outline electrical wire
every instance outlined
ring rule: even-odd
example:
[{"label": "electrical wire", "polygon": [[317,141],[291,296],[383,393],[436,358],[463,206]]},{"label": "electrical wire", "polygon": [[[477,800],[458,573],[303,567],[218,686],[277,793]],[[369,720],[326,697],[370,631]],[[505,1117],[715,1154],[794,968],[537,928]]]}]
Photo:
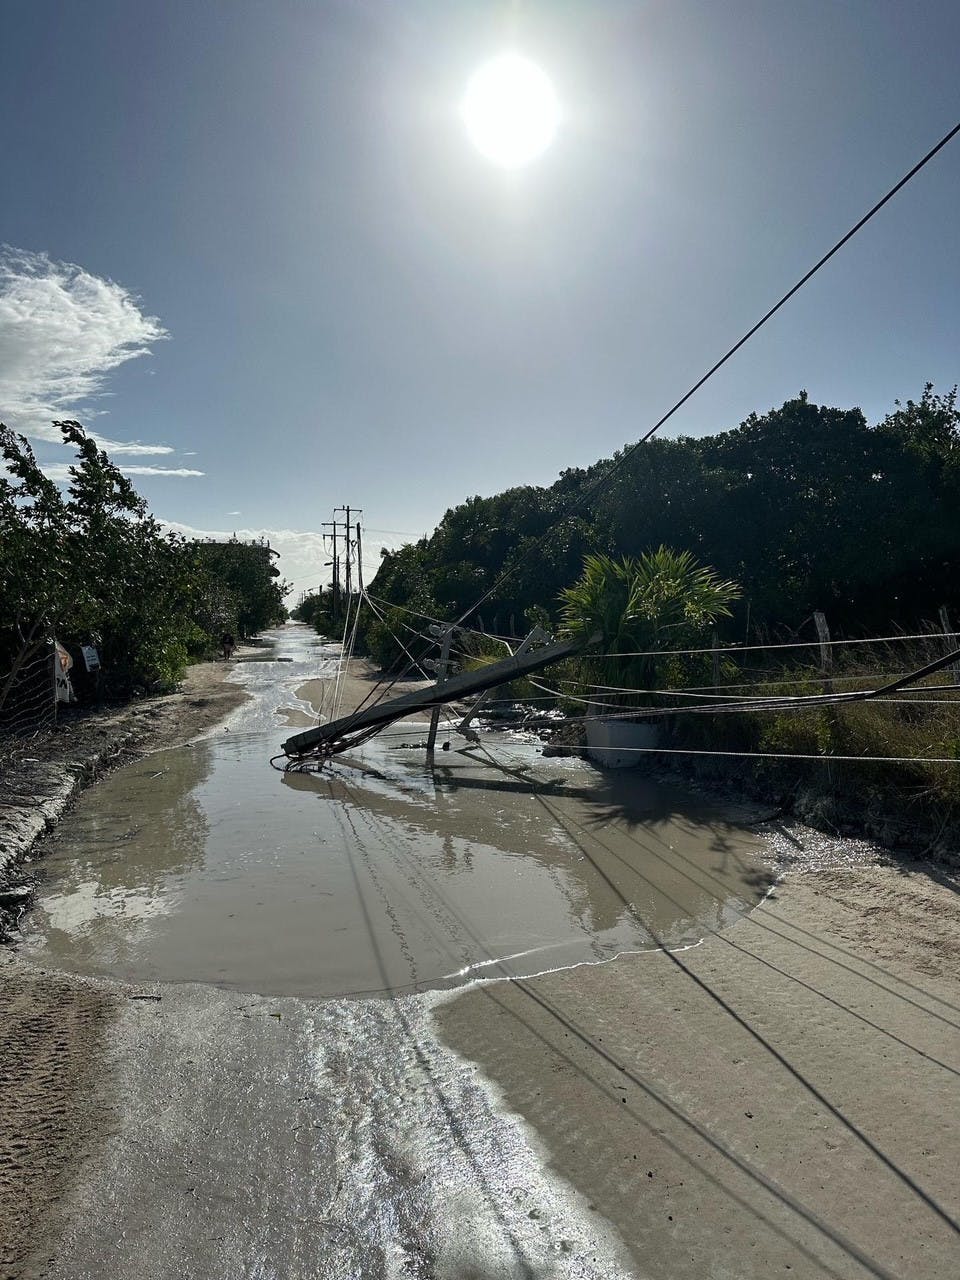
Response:
[{"label": "electrical wire", "polygon": [[720,654],[732,654],[763,651],[772,652],[802,648],[810,648],[889,644],[897,642],[931,641],[942,640],[956,643],[960,633],[950,632],[929,632],[925,633],[819,641],[790,642],[679,649],[658,649],[639,651],[621,651],[590,656],[605,660],[641,657],[694,656]]},{"label": "electrical wire", "polygon": [[429,680],[431,677],[396,634],[383,614],[376,606],[368,595],[364,593],[367,602],[374,614],[386,629],[394,641],[398,644],[413,666],[420,671],[424,679]]},{"label": "electrical wire", "polygon": [[[655,435],[694,394],[744,345],[855,235],[960,132],[960,123],[957,123],[897,182],[719,359],[693,385],[680,399],[631,446],[597,476],[565,513],[563,518],[568,518],[580,511],[599,489],[632,458],[639,448]],[[516,562],[499,576],[491,586],[461,616],[454,625],[460,626],[537,552],[554,532],[557,522],[550,529],[528,547]],[[820,642],[807,642],[788,647],[810,647]],[[731,652],[736,650],[726,649],[710,652]],[[745,651],[750,647],[742,646],[737,651]],[[619,656],[654,656],[637,654]]]},{"label": "electrical wire", "polygon": [[[956,643],[960,632],[927,632],[908,634],[900,633],[882,636],[838,639],[763,643],[750,645],[730,645],[717,648],[713,647],[627,651],[591,655],[592,659],[613,660],[622,658],[645,657],[692,656],[789,650],[803,648],[841,647],[941,640]],[[459,622],[453,624],[403,605],[393,603],[365,593],[367,599],[442,627],[454,626],[457,630],[480,638],[519,643],[519,638],[502,636],[464,626]],[[412,632],[433,643],[433,639],[411,628]]]},{"label": "electrical wire", "polygon": [[[633,457],[637,450],[657,433],[692,396],[743,346],[850,240],[918,173],[960,132],[960,122],[958,122],[799,279],[680,399],[631,446],[601,472],[572,505],[561,519],[568,519],[579,512],[600,488]],[[528,547],[515,563],[501,574],[492,585],[458,620],[458,626],[485,602],[533,556],[539,552],[555,531],[558,520],[550,529]]]}]

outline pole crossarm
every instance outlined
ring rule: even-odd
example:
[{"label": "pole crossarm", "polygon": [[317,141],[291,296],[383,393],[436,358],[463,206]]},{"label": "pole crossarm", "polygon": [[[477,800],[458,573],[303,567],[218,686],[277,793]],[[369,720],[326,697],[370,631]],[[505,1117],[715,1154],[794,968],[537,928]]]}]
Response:
[{"label": "pole crossarm", "polygon": [[[440,685],[406,694],[292,736],[282,744],[282,752],[288,756],[301,756],[335,742],[346,735],[387,725],[412,713],[462,699],[540,670],[558,660],[570,656],[586,647],[582,640],[566,640],[547,645],[534,651],[516,654],[475,671],[453,676]],[[590,643],[595,643],[600,637],[592,637]]]}]

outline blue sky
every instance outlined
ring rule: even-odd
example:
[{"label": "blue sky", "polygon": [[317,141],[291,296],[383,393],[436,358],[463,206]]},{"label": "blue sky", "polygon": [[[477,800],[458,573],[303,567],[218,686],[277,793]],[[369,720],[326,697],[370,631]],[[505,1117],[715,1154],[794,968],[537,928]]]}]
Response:
[{"label": "blue sky", "polygon": [[[0,73],[3,190],[0,241],[10,247],[0,272],[0,415],[37,438],[51,416],[78,416],[116,446],[139,441],[141,452],[117,452],[158,516],[193,530],[268,532],[284,553],[283,570],[302,587],[320,576],[318,527],[343,502],[364,508],[371,552],[431,529],[449,505],[517,483],[549,483],[563,467],[588,463],[637,438],[865,209],[960,117],[960,6],[951,2],[690,0],[521,3],[365,3],[4,0]],[[956,141],[670,423],[669,434],[722,430],[805,389],[818,402],[861,406],[872,421],[931,380],[943,391],[958,381],[960,140]],[[503,172],[471,148],[456,108],[475,67],[507,48],[519,49],[551,76],[564,114],[553,146],[528,168]],[[39,438],[43,461],[62,466],[65,452]]]}]

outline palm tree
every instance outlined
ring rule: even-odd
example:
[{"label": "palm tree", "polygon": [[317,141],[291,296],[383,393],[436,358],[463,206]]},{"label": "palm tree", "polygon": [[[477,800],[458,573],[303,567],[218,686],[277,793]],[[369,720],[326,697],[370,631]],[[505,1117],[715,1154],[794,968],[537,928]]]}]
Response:
[{"label": "palm tree", "polygon": [[[579,581],[561,593],[561,616],[564,633],[586,642],[599,632],[605,659],[585,658],[583,675],[589,680],[622,690],[650,690],[679,681],[684,664],[667,651],[697,647],[718,618],[731,616],[729,605],[742,594],[737,583],[720,578],[713,569],[700,565],[690,551],[677,551],[662,545],[654,551],[618,560],[602,554],[587,557]],[[620,696],[620,705],[641,706],[647,701],[642,694]]]}]

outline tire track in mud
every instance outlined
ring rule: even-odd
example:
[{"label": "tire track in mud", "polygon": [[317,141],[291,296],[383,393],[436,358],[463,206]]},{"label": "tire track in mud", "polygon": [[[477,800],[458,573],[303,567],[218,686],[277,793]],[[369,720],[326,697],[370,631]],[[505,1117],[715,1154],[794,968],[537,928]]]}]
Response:
[{"label": "tire track in mud", "polygon": [[0,1279],[25,1280],[31,1254],[38,1266],[42,1261],[43,1243],[54,1227],[56,1206],[70,1189],[80,1156],[93,1147],[104,1117],[97,1098],[95,1065],[115,1007],[115,1000],[92,987],[56,976],[18,975],[12,963],[0,967],[0,1225]]}]

